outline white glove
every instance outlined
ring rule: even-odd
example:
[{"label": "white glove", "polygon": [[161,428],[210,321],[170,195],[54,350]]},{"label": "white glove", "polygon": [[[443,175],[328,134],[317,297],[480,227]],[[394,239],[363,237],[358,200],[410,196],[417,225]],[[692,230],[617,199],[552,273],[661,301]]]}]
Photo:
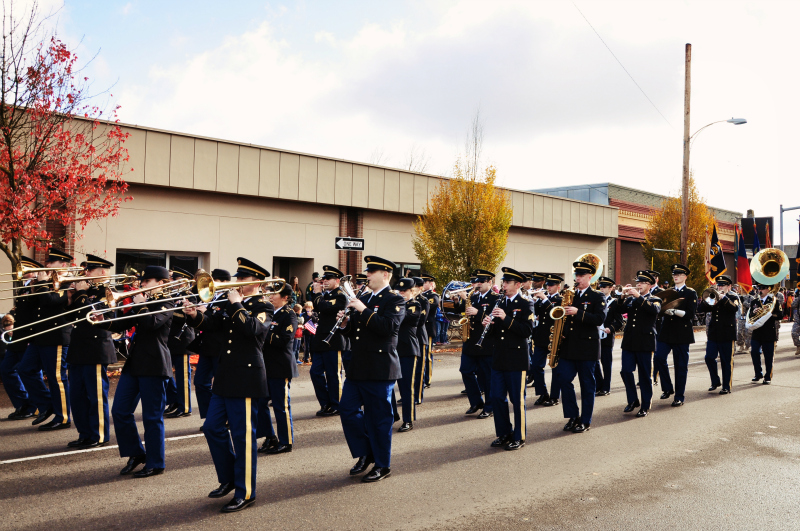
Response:
[{"label": "white glove", "polygon": [[716,300],[710,297],[706,297],[705,302],[710,306],[712,306],[716,304]]},{"label": "white glove", "polygon": [[675,314],[675,310],[673,309],[669,309],[664,312],[666,316],[667,315],[672,316]]},{"label": "white glove", "polygon": [[674,315],[679,317],[683,317],[685,315],[685,311],[677,309],[673,310],[672,310]]}]

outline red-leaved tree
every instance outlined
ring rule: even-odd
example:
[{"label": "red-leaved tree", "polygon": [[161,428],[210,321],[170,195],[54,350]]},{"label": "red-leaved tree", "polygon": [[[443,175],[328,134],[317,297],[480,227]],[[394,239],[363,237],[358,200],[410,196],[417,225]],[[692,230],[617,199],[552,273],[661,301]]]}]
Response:
[{"label": "red-leaved tree", "polygon": [[0,248],[11,261],[12,270],[17,267],[25,248],[43,249],[57,241],[47,223],[83,229],[93,220],[116,215],[122,201],[132,199],[126,196],[127,185],[121,178],[129,157],[123,144],[128,135],[116,124],[116,106],[106,119],[101,108],[89,103],[87,78],[81,76],[76,54],[54,35],[45,30],[46,17],[40,17],[35,2],[22,19],[14,18],[13,2],[4,0],[2,45],[3,51],[0,61],[0,233]]}]

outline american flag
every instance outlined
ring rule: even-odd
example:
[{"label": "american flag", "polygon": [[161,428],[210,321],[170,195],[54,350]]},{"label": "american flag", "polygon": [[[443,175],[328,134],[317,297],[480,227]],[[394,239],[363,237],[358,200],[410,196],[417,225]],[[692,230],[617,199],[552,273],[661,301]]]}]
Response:
[{"label": "american flag", "polygon": [[305,329],[309,331],[312,335],[316,335],[316,325],[312,322],[314,321],[309,320],[304,326]]}]

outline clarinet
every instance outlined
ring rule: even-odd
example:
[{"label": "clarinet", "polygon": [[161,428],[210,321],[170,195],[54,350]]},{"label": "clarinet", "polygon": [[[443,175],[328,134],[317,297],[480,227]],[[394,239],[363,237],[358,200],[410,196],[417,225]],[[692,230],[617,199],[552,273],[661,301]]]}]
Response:
[{"label": "clarinet", "polygon": [[[485,326],[480,338],[477,343],[476,341],[476,346],[482,348],[482,343],[489,329],[492,324],[493,319]],[[496,309],[497,309],[499,305],[503,299],[504,295],[504,291],[501,290],[499,294],[500,296],[497,301],[490,314]]]},{"label": "clarinet", "polygon": [[[338,318],[337,321],[326,338],[322,341],[326,343],[326,344],[330,344],[330,342],[334,336],[337,330],[345,318],[349,316],[351,309],[352,308],[348,307],[344,311],[342,317]],[[359,299],[363,293],[367,286],[364,284],[355,295],[354,299]]]}]

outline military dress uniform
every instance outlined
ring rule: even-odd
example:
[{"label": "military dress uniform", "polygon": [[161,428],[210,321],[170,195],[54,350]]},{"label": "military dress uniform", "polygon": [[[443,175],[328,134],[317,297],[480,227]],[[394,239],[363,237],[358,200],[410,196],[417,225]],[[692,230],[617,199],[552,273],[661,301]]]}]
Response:
[{"label": "military dress uniform", "polygon": [[[102,321],[96,326],[114,332],[122,332],[136,326],[136,331],[129,354],[121,373],[111,410],[120,456],[129,458],[128,465],[121,470],[122,475],[130,474],[139,464],[144,464],[146,468],[136,473],[136,477],[145,477],[163,472],[165,465],[165,435],[163,418],[166,401],[166,384],[172,372],[170,353],[167,345],[173,312],[151,313],[174,308],[174,304],[162,294],[156,294],[144,305],[131,308],[127,315],[136,317],[117,321]],[[146,266],[140,280],[156,279],[165,281],[169,279],[169,272],[161,266]],[[145,446],[143,446],[134,417],[140,398],[145,437]]]},{"label": "military dress uniform", "polygon": [[[198,361],[194,378],[195,392],[200,418],[205,420],[211,398],[212,381],[217,369],[223,340],[220,333],[201,333],[196,333],[194,342],[186,348],[191,352],[198,352]],[[207,317],[218,311],[222,311],[221,306],[225,304],[227,293],[217,293],[206,308]],[[226,282],[231,280],[231,275],[227,270],[219,269],[213,269],[211,275],[214,282]]]},{"label": "military dress uniform", "polygon": [[[433,370],[433,360],[432,345],[436,336],[436,318],[437,310],[440,305],[440,296],[433,290],[427,290],[421,294],[428,302],[428,311],[426,315],[425,327],[428,340],[425,346],[424,372],[423,379],[424,387],[430,387]],[[420,276],[424,282],[435,282],[436,278],[427,273],[421,273]]]},{"label": "military dress uniform", "polygon": [[[600,340],[598,327],[603,324],[605,317],[604,309],[605,302],[602,294],[588,287],[583,290],[576,290],[571,306],[578,309],[575,315],[566,315],[563,331],[564,339],[560,348],[560,360],[555,370],[557,379],[561,388],[564,417],[570,419],[564,430],[580,433],[589,429],[592,418],[596,390],[595,367],[600,357]],[[579,261],[572,264],[576,274],[595,274],[596,268],[591,264]],[[581,406],[579,411],[573,381],[577,374],[581,390]]]},{"label": "military dress uniform", "polygon": [[[186,323],[186,318],[182,311],[176,310],[173,315],[169,337],[168,346],[174,371],[168,382],[167,389],[167,402],[168,406],[165,416],[169,418],[178,418],[192,415],[191,391],[192,375],[189,346],[195,340],[195,330]],[[172,280],[193,280],[194,276],[185,269],[178,267],[172,267]]]},{"label": "military dress uniform", "polygon": [[[268,388],[277,429],[278,445],[268,449],[266,453],[273,454],[290,452],[294,443],[290,393],[291,381],[299,376],[297,365],[293,352],[294,335],[298,326],[297,315],[289,303],[275,311],[269,327],[263,350]],[[285,295],[290,295],[291,287],[284,287]]]},{"label": "military dress uniform", "polygon": [[[110,438],[110,430],[108,397],[109,381],[106,368],[117,361],[116,351],[110,332],[88,322],[85,318],[89,311],[106,307],[102,300],[105,296],[104,287],[91,287],[83,291],[77,291],[69,309],[83,308],[70,315],[77,321],[72,332],[68,355],[71,407],[74,422],[79,438],[67,445],[71,447],[90,447],[107,444]],[[99,257],[89,254],[87,258],[87,276],[92,276],[91,271],[96,269],[113,267],[113,263]]]},{"label": "military dress uniform", "polygon": [[[467,339],[463,342],[460,369],[470,406],[465,414],[471,414],[481,411],[478,418],[487,418],[493,415],[493,403],[491,399],[491,386],[493,357],[496,340],[493,334],[486,334],[480,348],[477,344],[485,328],[482,322],[493,310],[499,296],[490,289],[484,295],[475,289],[470,298],[470,304],[478,311],[476,315],[468,317],[469,334]],[[495,277],[494,273],[480,269],[473,272],[473,276],[481,282],[489,282]],[[464,308],[460,307],[458,311],[463,312]],[[484,392],[483,398],[480,391]]]},{"label": "military dress uniform", "polygon": [[[348,302],[347,297],[341,287],[317,294],[314,299],[314,310],[319,317],[316,334],[312,338],[310,350],[312,363],[310,370],[310,375],[317,399],[320,405],[317,416],[328,416],[338,414],[344,376],[342,354],[347,348],[346,342],[340,330],[335,330],[332,338],[328,344],[324,341],[336,325],[338,312],[344,310]],[[344,275],[339,269],[326,265],[323,268],[323,279],[341,279]]]},{"label": "military dress uniform", "polygon": [[[677,311],[683,311],[685,315],[663,315],[661,329],[658,335],[657,349],[654,359],[655,366],[661,381],[662,399],[666,399],[674,393],[675,397],[672,405],[676,407],[682,405],[685,400],[685,389],[688,376],[689,346],[695,342],[692,321],[695,315],[697,307],[697,293],[691,288],[685,285],[676,289],[684,300]],[[675,378],[674,387],[670,377],[667,358],[671,350],[673,355]],[[673,273],[679,272],[689,275],[691,270],[681,264],[675,264],[672,268]]]},{"label": "military dress uniform", "polygon": [[[15,342],[7,346],[4,357],[0,363],[0,380],[15,410],[8,416],[8,420],[24,420],[35,416],[36,406],[29,396],[18,370],[28,345],[28,341],[23,339],[34,330],[28,325],[36,320],[36,309],[33,305],[32,297],[16,298],[14,305],[15,319],[13,333],[9,339]],[[20,261],[22,266],[34,268],[43,268],[43,265],[30,258],[22,257]],[[17,297],[31,293],[31,287],[15,291]],[[39,369],[35,374],[36,380],[42,380],[42,373]],[[35,280],[27,279],[22,281],[30,286]]]},{"label": "military dress uniform", "polygon": [[[776,303],[774,307],[770,318],[758,328],[750,328],[751,334],[751,357],[756,375],[751,381],[756,382],[762,379],[764,384],[770,384],[773,374],[773,363],[775,347],[777,340],[777,332],[775,324],[780,322],[783,316],[783,312],[780,304]],[[748,312],[748,319],[752,317],[759,309],[771,303],[775,295],[771,293],[762,298],[757,292]],[[765,371],[762,371],[761,356],[763,350]]]},{"label": "military dress uniform", "polygon": [[[621,376],[626,389],[627,405],[623,412],[631,412],[637,407],[642,406],[636,416],[643,417],[647,415],[652,404],[653,386],[650,376],[652,369],[651,364],[653,353],[656,348],[656,324],[661,307],[661,299],[649,293],[643,293],[638,297],[627,297],[615,311],[619,313],[627,313],[628,319],[623,335],[622,345]],[[647,271],[638,271],[636,281],[654,283],[656,279]],[[634,372],[637,368],[642,401],[639,400]]]},{"label": "military dress uniform", "polygon": [[[416,407],[414,396],[416,369],[417,365],[421,363],[421,350],[417,334],[418,323],[422,319],[421,306],[414,298],[405,302],[405,316],[401,322],[398,334],[397,348],[402,376],[397,382],[402,402],[402,425],[398,431],[405,432],[413,429],[413,422],[416,418]],[[397,289],[402,292],[413,289],[414,281],[410,278],[403,278],[398,282]]]},{"label": "military dress uniform", "polygon": [[[720,394],[729,394],[732,389],[733,354],[737,333],[736,315],[740,308],[739,298],[734,294],[729,292],[720,297],[714,304],[710,304],[705,300],[700,301],[697,311],[702,313],[711,312],[711,317],[708,327],[705,361],[711,378],[710,392],[721,386]],[[722,275],[716,278],[717,285],[721,286],[725,285],[729,286],[733,283],[729,276]],[[722,380],[720,380],[717,364],[717,357],[719,357],[722,370]]]},{"label": "military dress uniform", "polygon": [[[659,279],[659,273],[653,270],[645,270],[656,280],[656,284],[650,291],[650,295],[657,296],[665,290],[658,285]],[[653,383],[658,385],[658,370],[654,363],[653,368]],[[657,338],[660,333],[662,323],[662,319],[659,317],[656,321],[656,330]]]},{"label": "military dress uniform", "polygon": [[[494,422],[497,439],[492,443],[492,447],[503,447],[507,450],[516,450],[525,445],[527,424],[525,401],[527,372],[529,368],[528,341],[533,331],[532,323],[534,318],[532,302],[524,298],[517,292],[512,298],[501,294],[497,307],[505,312],[505,318],[493,317],[490,332],[494,337],[494,350],[490,391],[490,397],[493,403]],[[525,275],[509,267],[503,267],[503,281],[525,282]],[[514,413],[514,424],[511,423],[508,404],[510,398]]]},{"label": "military dress uniform", "polygon": [[[598,362],[595,369],[595,377],[597,384],[597,396],[610,395],[611,376],[613,357],[613,351],[616,333],[624,329],[625,325],[625,319],[620,309],[620,302],[612,295],[607,296],[603,295],[605,304],[604,308],[605,316],[604,323],[599,327],[603,329],[607,328],[611,331],[601,338],[601,358]],[[613,287],[615,284],[614,280],[608,277],[600,277],[598,280],[598,287]]]},{"label": "military dress uniform", "polygon": [[[414,299],[420,304],[422,317],[419,321],[417,327],[417,335],[422,358],[416,368],[415,381],[415,400],[417,404],[421,404],[424,398],[424,384],[425,368],[427,356],[426,351],[429,339],[427,328],[427,319],[431,309],[430,303],[427,297],[420,292]],[[421,277],[412,277],[415,283],[415,287],[421,287],[424,283]]]},{"label": "military dress uniform", "polygon": [[[534,298],[534,309],[535,315],[533,323],[533,348],[531,372],[533,376],[534,392],[539,397],[534,404],[538,405],[553,406],[557,404],[560,398],[560,390],[554,371],[551,371],[551,384],[549,393],[545,379],[545,368],[550,351],[551,337],[551,330],[555,322],[550,316],[551,309],[562,304],[562,296],[557,292],[553,294],[547,294],[545,299]],[[545,284],[551,286],[558,286],[565,280],[559,275],[550,274],[544,277]]]},{"label": "military dress uniform", "polygon": [[[203,428],[220,485],[209,497],[223,497],[234,489],[234,498],[223,508],[223,512],[237,511],[252,503],[256,499],[257,431],[259,400],[269,396],[263,352],[272,306],[262,294],[256,294],[236,303],[227,302],[221,311],[208,316],[198,312],[195,316],[186,315],[190,325],[204,332],[221,332],[224,339],[218,369],[214,379],[210,404]],[[253,277],[262,280],[269,276],[268,271],[249,260],[239,257],[236,277]]]},{"label": "military dress uniform", "polygon": [[[378,481],[390,475],[392,427],[394,420],[392,401],[393,389],[397,380],[402,378],[401,367],[397,351],[398,337],[401,323],[405,315],[405,300],[386,286],[376,292],[362,295],[359,300],[367,307],[361,312],[351,312],[346,329],[352,341],[352,359],[342,393],[341,405],[341,420],[345,437],[352,456],[360,460],[351,471],[352,475],[362,473],[370,462],[376,465],[363,481]],[[375,256],[365,256],[367,271],[393,271],[398,267],[391,261]]]},{"label": "military dress uniform", "polygon": [[[39,430],[45,431],[68,428],[71,424],[67,357],[72,329],[72,326],[58,327],[69,321],[70,315],[57,317],[64,312],[69,303],[68,294],[64,291],[51,292],[52,284],[48,281],[35,281],[32,286],[32,292],[39,294],[28,297],[35,312],[31,317],[37,321],[52,316],[52,320],[35,325],[33,333],[51,329],[50,331],[31,338],[21,362],[18,367],[18,372],[31,400],[38,409],[40,414],[37,420],[45,420],[51,412],[55,417],[51,421],[40,426]],[[72,262],[73,257],[56,248],[51,247],[48,254],[48,261],[59,261]],[[47,387],[41,377],[42,371],[47,377]]]}]

